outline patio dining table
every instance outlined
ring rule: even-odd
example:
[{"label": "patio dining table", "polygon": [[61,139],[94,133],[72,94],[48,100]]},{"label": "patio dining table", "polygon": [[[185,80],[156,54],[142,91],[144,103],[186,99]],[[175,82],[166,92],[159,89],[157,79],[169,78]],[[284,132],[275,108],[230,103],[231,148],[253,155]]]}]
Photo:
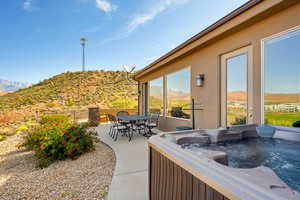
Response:
[{"label": "patio dining table", "polygon": [[119,119],[123,121],[128,121],[132,122],[141,121],[145,121],[151,119],[151,116],[139,115],[125,115],[121,116],[118,116],[118,120]]},{"label": "patio dining table", "polygon": [[[141,115],[125,115],[121,116],[118,116],[118,119],[122,121],[129,122],[130,122],[131,126],[131,130],[130,141],[133,135],[133,127],[135,123],[136,125],[138,121],[139,122],[144,121],[151,120],[151,116]],[[144,136],[147,136],[147,133],[145,132]]]}]

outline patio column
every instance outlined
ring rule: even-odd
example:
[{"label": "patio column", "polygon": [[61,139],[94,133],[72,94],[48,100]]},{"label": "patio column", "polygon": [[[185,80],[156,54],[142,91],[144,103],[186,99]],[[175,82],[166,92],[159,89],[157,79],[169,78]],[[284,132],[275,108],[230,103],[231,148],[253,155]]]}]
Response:
[{"label": "patio column", "polygon": [[89,108],[89,120],[88,120],[91,125],[94,126],[98,126],[100,121],[100,116],[99,107],[93,107]]}]

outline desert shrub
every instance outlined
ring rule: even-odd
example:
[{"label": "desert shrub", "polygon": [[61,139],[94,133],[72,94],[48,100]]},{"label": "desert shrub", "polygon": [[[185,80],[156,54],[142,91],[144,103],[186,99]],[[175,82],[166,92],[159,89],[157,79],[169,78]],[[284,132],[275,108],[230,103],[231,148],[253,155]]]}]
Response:
[{"label": "desert shrub", "polygon": [[87,129],[78,125],[54,124],[53,125],[46,123],[35,127],[28,133],[22,146],[29,150],[35,151],[35,156],[37,159],[37,166],[41,168],[47,167],[47,166],[56,161],[61,160],[68,158],[75,159],[79,157],[80,155],[93,149],[93,138],[90,133],[85,130]]},{"label": "desert shrub", "polygon": [[1,136],[0,134],[0,142],[5,140],[6,139],[8,138],[5,136]]},{"label": "desert shrub", "polygon": [[41,125],[45,125],[46,124],[50,125],[59,124],[57,125],[64,124],[70,124],[70,117],[68,115],[62,114],[46,114],[42,116],[40,122]]},{"label": "desert shrub", "polygon": [[23,124],[24,125],[20,125],[17,129],[16,127],[16,133],[18,134],[28,131],[29,129],[27,125]]},{"label": "desert shrub", "polygon": [[15,130],[12,128],[4,127],[6,128],[0,128],[0,137],[1,135],[4,136],[11,136],[15,134]]},{"label": "desert shrub", "polygon": [[137,106],[137,102],[133,99],[119,98],[121,99],[118,99],[112,102],[110,107],[113,108],[117,108],[115,109],[121,108],[125,108],[129,109],[132,108],[136,108]]},{"label": "desert shrub", "polygon": [[54,108],[56,105],[57,104],[53,102],[49,102],[46,104],[48,108]]}]

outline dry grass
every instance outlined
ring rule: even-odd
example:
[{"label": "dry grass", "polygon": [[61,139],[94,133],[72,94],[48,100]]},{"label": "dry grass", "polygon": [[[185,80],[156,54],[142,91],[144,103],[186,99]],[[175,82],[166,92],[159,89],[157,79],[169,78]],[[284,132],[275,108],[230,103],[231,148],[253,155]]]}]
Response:
[{"label": "dry grass", "polygon": [[83,155],[76,160],[68,160],[57,162],[42,170],[35,168],[35,161],[33,156],[33,152],[24,151],[17,148],[18,145],[21,141],[21,135],[15,135],[10,137],[6,140],[0,143],[0,200],[28,199],[55,200],[57,199],[64,200],[72,199],[77,200],[103,199],[108,190],[108,187],[111,181],[115,164],[115,156],[113,151],[104,144],[100,142],[95,144],[96,150],[92,152]]}]

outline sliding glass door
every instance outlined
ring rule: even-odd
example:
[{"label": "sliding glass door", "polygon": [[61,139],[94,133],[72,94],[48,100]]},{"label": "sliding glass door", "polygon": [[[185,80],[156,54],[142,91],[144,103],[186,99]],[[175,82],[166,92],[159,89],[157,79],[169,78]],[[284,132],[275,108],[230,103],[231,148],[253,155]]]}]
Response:
[{"label": "sliding glass door", "polygon": [[222,59],[221,73],[222,79],[221,96],[221,103],[222,107],[221,122],[222,126],[229,126],[247,124],[252,122],[252,105],[251,101],[252,83],[252,77],[251,48],[247,47],[238,50],[227,54],[222,56],[221,61]]}]

